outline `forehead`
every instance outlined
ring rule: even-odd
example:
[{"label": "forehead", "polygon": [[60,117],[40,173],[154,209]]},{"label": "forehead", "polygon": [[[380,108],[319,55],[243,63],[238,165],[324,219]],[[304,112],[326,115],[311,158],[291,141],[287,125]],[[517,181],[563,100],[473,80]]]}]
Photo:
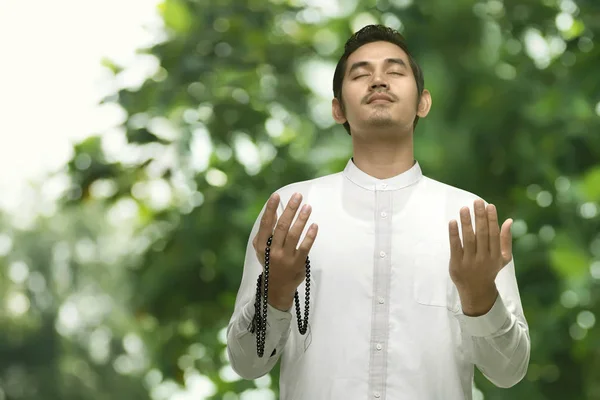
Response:
[{"label": "forehead", "polygon": [[408,57],[404,50],[397,45],[386,41],[379,41],[366,44],[359,48],[350,55],[347,61],[347,70],[353,63],[360,62],[367,62],[375,64],[381,63],[388,58],[401,58],[408,66]]}]

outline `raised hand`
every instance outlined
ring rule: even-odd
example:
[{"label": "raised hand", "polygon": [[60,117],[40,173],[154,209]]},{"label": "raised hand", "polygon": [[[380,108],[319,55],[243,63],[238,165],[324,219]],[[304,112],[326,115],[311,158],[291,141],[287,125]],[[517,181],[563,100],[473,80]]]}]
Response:
[{"label": "raised hand", "polygon": [[301,194],[297,193],[293,195],[278,221],[276,212],[280,201],[280,196],[276,193],[271,196],[261,219],[259,230],[253,241],[253,246],[259,260],[264,267],[265,250],[269,237],[273,235],[270,250],[269,286],[268,301],[272,306],[281,310],[288,310],[293,304],[295,291],[305,277],[305,265],[306,259],[317,235],[318,227],[315,223],[310,226],[302,243],[298,246],[299,240],[312,210],[310,206],[305,204],[302,208],[298,217],[292,227],[292,222],[297,213],[302,200]]},{"label": "raised hand", "polygon": [[452,219],[449,224],[449,233],[451,254],[449,268],[450,276],[457,288],[460,296],[464,314],[476,316],[485,314],[493,305],[498,294],[495,284],[495,279],[500,270],[512,260],[512,237],[510,229],[513,221],[509,219],[504,222],[501,229],[499,227],[497,213],[495,206],[490,204],[486,208],[483,200],[476,200],[474,204],[475,226],[476,232],[474,232],[468,207],[463,207],[460,211],[463,238],[462,243],[459,235],[458,222]]}]

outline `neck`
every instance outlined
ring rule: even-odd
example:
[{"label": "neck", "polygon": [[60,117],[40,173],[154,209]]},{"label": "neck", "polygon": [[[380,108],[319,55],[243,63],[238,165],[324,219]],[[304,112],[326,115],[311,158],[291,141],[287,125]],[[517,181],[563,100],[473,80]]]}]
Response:
[{"label": "neck", "polygon": [[398,175],[409,170],[414,164],[413,138],[411,133],[393,139],[381,140],[365,140],[359,136],[352,135],[353,145],[353,160],[355,165],[361,170],[367,174],[378,179],[387,179]]}]

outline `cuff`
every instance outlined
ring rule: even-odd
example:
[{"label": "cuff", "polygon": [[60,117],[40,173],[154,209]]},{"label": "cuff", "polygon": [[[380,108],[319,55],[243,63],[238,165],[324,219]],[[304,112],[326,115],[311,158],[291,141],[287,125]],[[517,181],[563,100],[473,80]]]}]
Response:
[{"label": "cuff", "polygon": [[290,323],[292,317],[291,310],[283,311],[273,307],[269,304],[267,304],[267,321],[271,321],[276,322],[274,321]]},{"label": "cuff", "polygon": [[499,294],[494,304],[487,314],[475,317],[467,316],[461,313],[457,317],[463,328],[469,335],[476,337],[485,337],[490,336],[500,330],[505,323],[510,318],[510,314]]},{"label": "cuff", "polygon": [[[267,322],[268,326],[274,327],[284,328],[281,330],[285,330],[291,321],[292,315],[290,311],[282,311],[277,309],[273,307],[269,304],[267,304]],[[254,302],[252,301],[247,303],[243,310],[244,320],[249,324],[252,320],[255,313]]]}]

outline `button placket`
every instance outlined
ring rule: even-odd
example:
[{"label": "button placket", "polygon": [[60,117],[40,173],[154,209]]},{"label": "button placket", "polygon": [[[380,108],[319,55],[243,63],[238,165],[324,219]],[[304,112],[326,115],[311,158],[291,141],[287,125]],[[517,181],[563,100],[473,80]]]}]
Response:
[{"label": "button placket", "polygon": [[379,191],[375,194],[375,212],[373,216],[375,225],[375,262],[373,266],[373,310],[371,332],[371,360],[369,374],[369,391],[375,399],[385,399],[387,371],[386,364],[387,352],[383,351],[386,346],[388,338],[388,328],[389,312],[387,298],[389,290],[389,283],[391,276],[392,233],[391,218],[393,207],[393,194],[386,183],[380,183],[376,186]]}]

